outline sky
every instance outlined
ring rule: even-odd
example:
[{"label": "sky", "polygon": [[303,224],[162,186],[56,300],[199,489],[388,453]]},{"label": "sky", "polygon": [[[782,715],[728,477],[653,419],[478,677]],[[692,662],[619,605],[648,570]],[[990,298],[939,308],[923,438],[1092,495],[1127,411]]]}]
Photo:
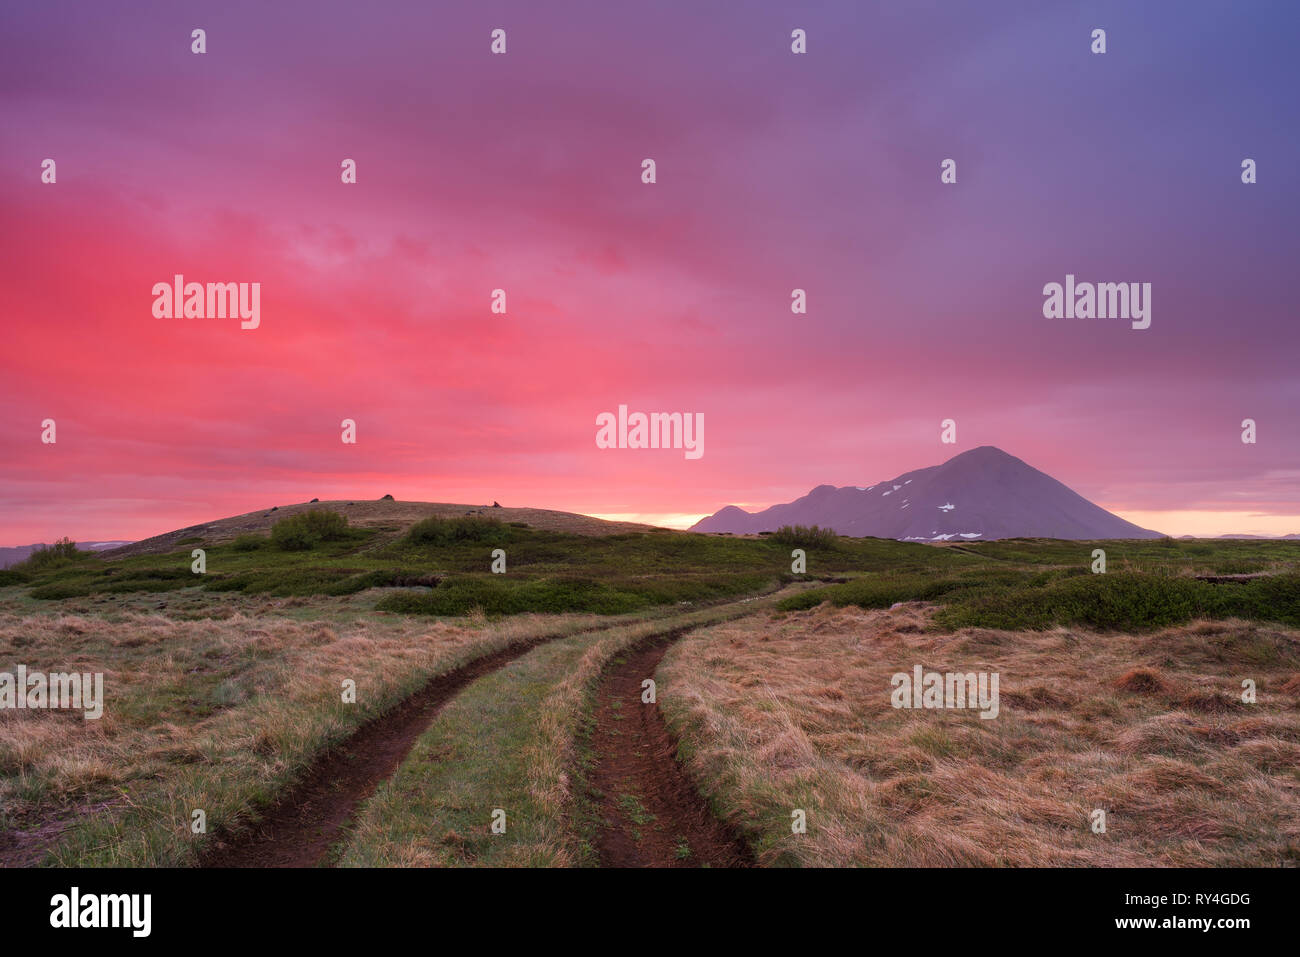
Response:
[{"label": "sky", "polygon": [[[192,3],[6,4],[0,14],[0,545],[139,538],[212,519],[307,500],[378,498],[552,508],[682,527],[728,503],[752,509],[794,499],[818,484],[868,485],[981,445],[997,445],[1133,522],[1171,534],[1300,533],[1300,340],[1293,279],[1300,250],[1300,138],[1296,108],[1300,7],[1288,2],[725,3]],[[1123,320],[1044,318],[1044,285],[1080,281],[1151,283],[1151,327],[1139,331]],[[597,448],[596,416],[619,409],[703,415],[705,451]],[[260,320],[155,317],[153,287],[179,273],[189,282],[260,282]],[[792,289],[806,290],[807,314],[791,313]],[[807,53],[791,52],[793,29],[806,30]],[[1241,182],[1244,158],[1256,160],[1257,183]],[[506,314],[491,312],[493,289],[506,290]],[[506,54],[490,52],[495,28],[506,30]],[[956,161],[956,183],[940,182],[943,160]],[[206,31],[206,53],[191,52],[193,29]],[[343,160],[356,160],[356,183],[341,182]],[[1091,52],[1095,28],[1106,30],[1106,53]],[[44,159],[56,160],[56,182],[41,182]],[[343,419],[356,422],[356,443],[341,441]],[[956,422],[956,443],[940,442],[945,419]],[[643,159],[655,159],[656,182],[642,182]],[[1242,443],[1244,419],[1256,421],[1256,442]]]}]

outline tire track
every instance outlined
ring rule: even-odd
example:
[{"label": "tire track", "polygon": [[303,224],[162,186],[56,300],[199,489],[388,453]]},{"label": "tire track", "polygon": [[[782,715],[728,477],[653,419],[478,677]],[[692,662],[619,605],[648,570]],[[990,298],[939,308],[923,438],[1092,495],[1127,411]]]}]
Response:
[{"label": "tire track", "polygon": [[733,828],[716,818],[676,759],[677,744],[655,704],[642,704],[642,681],[653,676],[670,644],[695,627],[685,627],[640,642],[624,653],[624,660],[608,669],[598,683],[591,746],[596,758],[590,782],[601,825],[595,842],[602,867],[753,867],[753,852]]},{"label": "tire track", "polygon": [[[547,642],[628,627],[629,623],[616,621],[585,629],[538,636],[470,661],[436,677],[388,711],[358,728],[352,735],[313,762],[300,780],[260,812],[259,820],[248,829],[235,832],[218,831],[198,856],[198,866],[207,868],[274,867],[310,867],[328,864],[328,855],[361,804],[395,772],[420,737],[446,705],[466,686]],[[666,628],[642,642],[684,632]],[[755,600],[751,598],[719,602],[717,606],[742,605]]]},{"label": "tire track", "polygon": [[500,668],[545,642],[610,630],[624,623],[612,623],[578,631],[538,636],[478,658],[438,676],[390,710],[366,723],[340,744],[319,757],[300,780],[264,810],[253,828],[233,834],[218,832],[199,857],[199,866],[223,868],[256,867],[309,867],[321,865],[358,808],[396,769],[444,706],[471,682]]}]

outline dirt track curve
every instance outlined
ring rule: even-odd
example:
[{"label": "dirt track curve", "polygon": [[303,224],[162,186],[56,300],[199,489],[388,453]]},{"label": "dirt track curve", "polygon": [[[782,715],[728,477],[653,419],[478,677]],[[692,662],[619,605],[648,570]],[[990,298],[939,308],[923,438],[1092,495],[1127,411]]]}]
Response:
[{"label": "dirt track curve", "polygon": [[[500,668],[542,643],[578,633],[540,636],[477,659],[437,677],[392,710],[370,721],[337,747],[323,755],[300,782],[262,812],[261,818],[250,831],[215,835],[209,850],[200,856],[199,865],[205,867],[309,867],[323,864],[329,851],[360,804],[396,770],[415,743],[446,704],[471,682]],[[606,630],[614,625],[604,625],[580,633]]]},{"label": "dirt track curve", "polygon": [[[652,635],[630,649],[602,677],[597,694],[592,742],[597,758],[592,784],[603,794],[600,811],[604,826],[597,844],[603,866],[751,866],[753,857],[741,839],[713,816],[675,759],[676,746],[656,707],[641,704],[641,681],[653,674],[669,644],[696,626],[685,626]],[[321,756],[298,783],[262,811],[259,820],[244,831],[217,833],[198,859],[199,867],[321,867],[360,805],[393,773],[445,705],[469,684],[549,641],[604,631],[619,626],[612,623],[574,632],[540,636],[487,655],[437,677],[388,712],[369,721],[338,746]],[[636,823],[641,811],[618,803],[630,795],[643,802],[654,819],[648,826]]]},{"label": "dirt track curve", "polygon": [[595,704],[595,728],[590,741],[596,758],[591,782],[602,826],[596,840],[601,867],[748,867],[754,864],[752,853],[736,832],[714,816],[676,759],[676,744],[655,704],[642,704],[642,681],[652,677],[668,647],[689,629],[679,629],[635,645],[601,677]]}]

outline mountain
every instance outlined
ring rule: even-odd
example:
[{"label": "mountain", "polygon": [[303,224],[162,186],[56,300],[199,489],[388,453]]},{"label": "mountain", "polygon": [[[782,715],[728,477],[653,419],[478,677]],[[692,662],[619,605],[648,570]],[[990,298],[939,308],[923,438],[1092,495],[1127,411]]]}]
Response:
[{"label": "mountain", "polygon": [[[24,560],[33,552],[47,546],[41,543],[24,546],[0,547],[0,569],[7,568]],[[116,548],[129,543],[123,541],[77,543],[77,547],[83,551],[101,551]]]},{"label": "mountain", "polygon": [[1282,535],[1264,535],[1237,533],[1214,536],[1206,536],[1222,539],[1240,539],[1263,540],[1293,540],[1300,539],[1300,533],[1293,533]]},{"label": "mountain", "polygon": [[1161,533],[1143,529],[1091,503],[1060,482],[993,446],[983,446],[957,455],[942,464],[912,471],[868,488],[819,486],[798,500],[752,513],[731,505],[698,522],[691,531],[742,534],[774,530],[785,525],[818,525],[848,536],[871,536],[913,541],[936,541],[1036,537],[1083,540],[1161,537]]}]

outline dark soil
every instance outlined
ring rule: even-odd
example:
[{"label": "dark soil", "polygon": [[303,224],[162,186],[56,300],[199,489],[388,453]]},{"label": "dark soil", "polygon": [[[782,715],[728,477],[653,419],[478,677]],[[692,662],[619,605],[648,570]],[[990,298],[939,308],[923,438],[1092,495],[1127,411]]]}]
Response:
[{"label": "dark soil", "polygon": [[736,832],[714,816],[676,759],[677,746],[656,705],[642,703],[642,681],[653,676],[668,646],[685,632],[681,630],[651,640],[628,651],[602,676],[595,703],[595,726],[590,742],[596,758],[590,782],[601,825],[596,841],[601,867],[753,867],[753,854]]}]

